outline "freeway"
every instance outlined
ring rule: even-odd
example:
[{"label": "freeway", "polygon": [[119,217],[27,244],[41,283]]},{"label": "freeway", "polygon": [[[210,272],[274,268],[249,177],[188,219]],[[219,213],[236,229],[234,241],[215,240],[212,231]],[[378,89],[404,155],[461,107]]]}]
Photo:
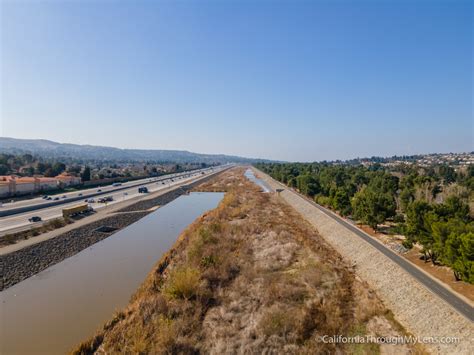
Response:
[{"label": "freeway", "polygon": [[416,280],[423,285],[431,292],[443,300],[458,312],[472,322],[474,322],[474,308],[467,302],[452,291],[413,264],[384,245],[360,229],[353,225],[334,213],[286,186],[258,170],[260,174],[265,176],[275,182],[283,188],[292,193],[296,194],[310,203],[318,209],[341,225],[348,229],[387,257],[403,269]]},{"label": "freeway", "polygon": [[125,182],[116,186],[112,184],[106,186],[93,188],[72,192],[48,196],[51,200],[46,200],[41,197],[13,202],[0,205],[0,217],[49,207],[74,201],[80,201],[89,197],[95,197],[116,191],[124,190],[130,187],[134,187],[149,183],[149,182],[162,181],[171,178],[178,178],[192,174],[196,174],[202,172],[212,171],[213,168],[202,169],[165,175],[158,177],[149,178],[133,181]]},{"label": "freeway", "polygon": [[[1,212],[12,211],[23,207],[38,206],[36,207],[47,206],[52,202],[54,198],[58,198],[60,201],[69,199],[81,196],[85,198],[89,195],[97,193],[99,189],[104,192],[109,192],[117,189],[121,187],[128,187],[149,182],[150,178],[145,178],[147,179],[143,179],[125,182],[118,186],[109,185],[80,190],[72,192],[51,194],[52,195],[47,194],[47,191],[43,192],[45,196],[51,197],[52,200],[46,200],[41,197],[37,197],[29,199],[3,203],[0,209]],[[172,176],[176,174],[172,174],[167,176],[165,177]],[[66,195],[66,198],[62,197]]]},{"label": "freeway", "polygon": [[[99,210],[111,205],[127,200],[141,197],[145,197],[149,194],[142,194],[138,193],[138,186],[142,186],[147,187],[150,193],[151,193],[180,184],[194,180],[199,177],[205,176],[224,168],[223,166],[218,168],[197,170],[183,173],[164,176],[152,179],[147,179],[147,183],[137,184],[129,184],[125,186],[120,186],[122,189],[102,188],[103,192],[99,197],[112,197],[113,201],[106,203],[97,203],[98,198],[94,197],[92,202],[84,192],[80,201],[66,202],[62,204],[39,209],[32,211],[20,213],[0,218],[0,236],[6,234],[28,229],[34,226],[39,226],[44,222],[62,216],[62,210],[65,208],[75,206],[83,202],[87,199],[90,206],[95,210]],[[32,223],[27,220],[33,216],[37,216],[41,218],[43,222]]]}]

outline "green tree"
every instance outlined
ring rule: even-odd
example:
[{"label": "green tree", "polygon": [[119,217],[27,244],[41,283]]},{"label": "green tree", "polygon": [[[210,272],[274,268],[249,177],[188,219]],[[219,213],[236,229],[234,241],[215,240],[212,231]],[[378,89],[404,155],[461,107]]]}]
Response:
[{"label": "green tree", "polygon": [[336,188],[336,190],[332,199],[332,204],[334,208],[338,211],[344,216],[345,216],[349,215],[352,211],[352,205],[351,207],[350,197],[347,191],[342,188]]},{"label": "green tree", "polygon": [[66,170],[66,165],[64,163],[60,162],[55,162],[52,167],[52,173],[54,174],[53,176],[59,175],[60,174]]},{"label": "green tree", "polygon": [[36,170],[38,174],[45,174],[48,169],[51,169],[51,165],[48,163],[38,162],[36,166]]},{"label": "green tree", "polygon": [[298,176],[296,179],[296,185],[300,192],[308,196],[312,197],[320,192],[320,187],[319,183],[313,176],[309,174],[305,174],[305,175]]},{"label": "green tree", "polygon": [[401,210],[405,212],[407,209],[409,205],[413,201],[415,197],[413,188],[405,187],[401,190],[399,197],[400,199],[400,206]]},{"label": "green tree", "polygon": [[297,179],[294,177],[290,175],[290,176],[287,181],[287,185],[290,187],[295,188],[297,187]]},{"label": "green tree", "polygon": [[4,175],[8,174],[9,170],[8,166],[4,164],[0,164],[0,175]]},{"label": "green tree", "polygon": [[35,172],[35,171],[34,167],[30,166],[28,167],[23,170],[23,174],[27,176],[33,176]]},{"label": "green tree", "polygon": [[91,171],[89,166],[85,166],[84,170],[81,175],[82,181],[90,181],[91,179]]},{"label": "green tree", "polygon": [[32,155],[30,154],[23,154],[21,158],[24,164],[28,164],[33,162],[34,159]]},{"label": "green tree", "polygon": [[44,173],[44,176],[47,177],[52,177],[56,176],[56,175],[52,168],[48,168]]},{"label": "green tree", "polygon": [[461,234],[451,233],[446,242],[446,254],[445,259],[448,265],[451,265],[455,276],[456,280],[463,280],[474,284],[474,233],[473,231]]},{"label": "green tree", "polygon": [[354,195],[352,202],[353,216],[358,220],[370,226],[375,230],[377,230],[377,226],[382,223],[388,218],[394,216],[396,211],[396,204],[393,196],[387,193],[379,193],[368,187],[366,187]]},{"label": "green tree", "polygon": [[[425,216],[428,212],[432,211],[432,206],[425,201],[415,201],[409,205],[406,212],[406,232],[407,236],[411,242],[420,242],[420,244],[422,240],[429,240],[431,231],[427,227],[425,220]],[[426,250],[424,250],[425,262],[428,258],[427,255]]]},{"label": "green tree", "polygon": [[470,213],[469,204],[465,203],[457,196],[449,196],[443,204],[435,205],[436,212],[442,219],[447,220],[450,218],[458,218],[467,222],[470,218]]},{"label": "green tree", "polygon": [[456,174],[455,170],[451,167],[447,165],[443,165],[439,167],[439,174],[440,176],[443,180],[445,184],[449,184],[455,182],[456,180]]}]

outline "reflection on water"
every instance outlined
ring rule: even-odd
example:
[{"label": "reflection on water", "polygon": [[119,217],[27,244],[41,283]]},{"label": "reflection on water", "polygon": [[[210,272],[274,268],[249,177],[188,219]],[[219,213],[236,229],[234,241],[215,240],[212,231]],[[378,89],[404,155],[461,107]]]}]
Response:
[{"label": "reflection on water", "polygon": [[22,282],[0,293],[0,354],[63,354],[91,335],[106,321],[111,318],[115,310],[122,308],[127,304],[131,296],[164,252],[171,247],[182,230],[205,211],[215,208],[224,195],[221,193],[193,193],[184,195],[110,237]]},{"label": "reflection on water", "polygon": [[267,193],[271,191],[271,188],[262,180],[256,177],[251,169],[247,169],[244,175],[251,181],[261,187],[264,193]]}]

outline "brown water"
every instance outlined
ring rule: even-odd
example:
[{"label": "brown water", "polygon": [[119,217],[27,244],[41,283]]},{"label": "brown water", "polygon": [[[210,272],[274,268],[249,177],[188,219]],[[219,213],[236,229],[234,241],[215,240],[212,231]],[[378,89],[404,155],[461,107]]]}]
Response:
[{"label": "brown water", "polygon": [[215,208],[223,196],[223,193],[193,193],[184,195],[110,237],[22,282],[0,293],[0,354],[62,354],[90,336],[106,321],[111,318],[115,310],[122,308],[127,304],[131,296],[164,252],[172,246],[179,234],[203,212]]}]

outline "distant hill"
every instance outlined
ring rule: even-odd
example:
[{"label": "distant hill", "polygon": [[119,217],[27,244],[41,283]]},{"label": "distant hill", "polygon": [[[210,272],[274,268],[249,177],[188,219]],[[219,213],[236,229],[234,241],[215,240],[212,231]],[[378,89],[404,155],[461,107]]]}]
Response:
[{"label": "distant hill", "polygon": [[269,162],[269,160],[248,158],[218,154],[200,154],[187,151],[173,150],[158,150],[124,149],[108,147],[88,145],[66,144],[47,140],[37,139],[20,139],[5,137],[0,137],[0,153],[19,154],[24,154],[28,153],[37,156],[56,159],[63,158],[83,160],[95,160],[125,162],[128,161],[144,161],[163,162],[186,163],[205,163],[209,164],[216,163],[220,164],[229,162],[240,163]]}]

